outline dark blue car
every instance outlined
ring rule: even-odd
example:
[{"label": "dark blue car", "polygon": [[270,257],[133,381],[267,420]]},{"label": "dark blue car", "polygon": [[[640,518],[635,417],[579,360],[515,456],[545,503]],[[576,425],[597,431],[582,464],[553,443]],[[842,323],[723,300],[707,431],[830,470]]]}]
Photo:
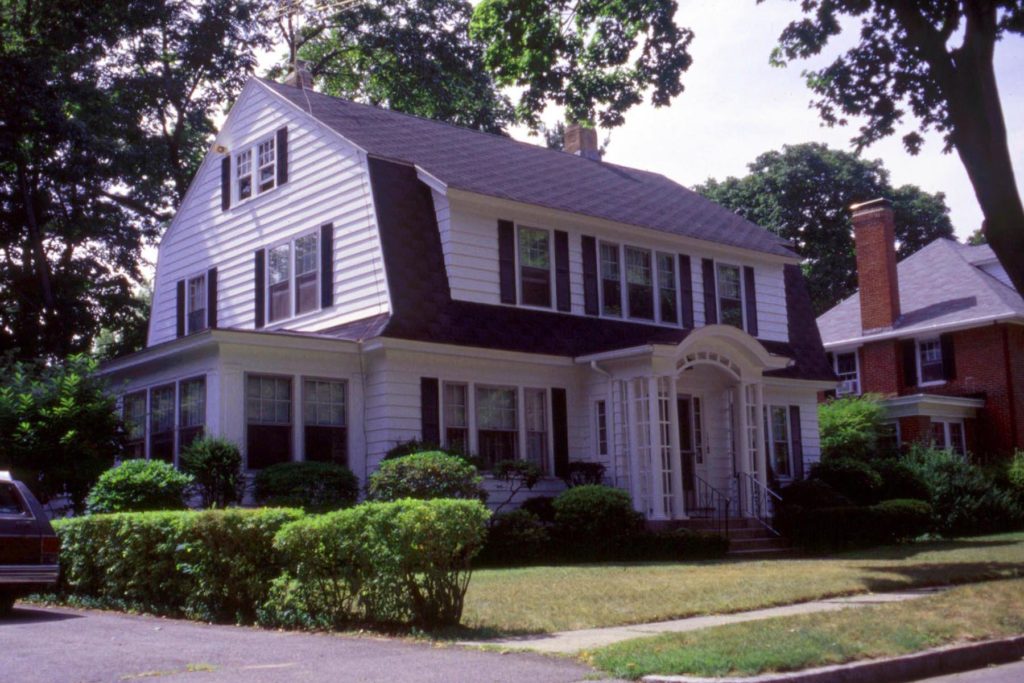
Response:
[{"label": "dark blue car", "polygon": [[18,597],[50,589],[57,583],[59,572],[59,540],[55,534],[43,508],[24,484],[11,478],[7,472],[0,471],[0,616],[9,612]]}]

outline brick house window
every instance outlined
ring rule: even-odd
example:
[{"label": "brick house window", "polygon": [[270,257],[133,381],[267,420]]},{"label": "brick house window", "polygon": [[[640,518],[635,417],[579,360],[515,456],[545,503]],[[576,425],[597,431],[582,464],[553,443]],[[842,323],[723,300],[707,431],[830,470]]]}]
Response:
[{"label": "brick house window", "polygon": [[860,395],[859,374],[859,364],[856,351],[847,353],[836,353],[833,357],[833,368],[840,382],[836,390],[836,396],[851,395]]},{"label": "brick house window", "polygon": [[939,339],[918,341],[918,379],[920,385],[941,383],[944,379],[942,348]]},{"label": "brick house window", "polygon": [[949,450],[960,455],[966,455],[966,449],[964,427],[962,421],[950,420],[935,420],[933,419],[931,423],[931,439],[934,446],[941,449]]}]

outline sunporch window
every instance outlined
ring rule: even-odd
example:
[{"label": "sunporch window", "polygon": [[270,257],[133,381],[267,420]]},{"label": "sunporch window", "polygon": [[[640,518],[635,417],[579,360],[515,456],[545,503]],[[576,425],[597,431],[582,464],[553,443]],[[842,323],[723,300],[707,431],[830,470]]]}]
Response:
[{"label": "sunporch window", "polygon": [[347,465],[347,386],[344,381],[336,380],[303,379],[303,411],[305,456],[307,460]]},{"label": "sunporch window", "polygon": [[169,384],[152,389],[150,396],[150,442],[149,455],[150,459],[174,463],[175,401],[175,384]]},{"label": "sunporch window", "polygon": [[516,389],[512,387],[495,387],[477,386],[476,391],[476,412],[478,447],[479,456],[485,469],[490,469],[499,461],[518,458],[518,417]]},{"label": "sunporch window", "polygon": [[125,457],[129,459],[145,459],[145,432],[147,395],[145,390],[124,395],[122,405],[123,421],[126,432]]},{"label": "sunporch window", "polygon": [[525,305],[551,308],[551,244],[549,231],[541,229],[521,226],[518,230],[518,248],[520,275],[520,302]]},{"label": "sunporch window", "polygon": [[179,390],[179,452],[203,435],[205,426],[206,402],[206,393],[205,378],[200,377],[181,382]]},{"label": "sunporch window", "polygon": [[932,443],[937,448],[949,450],[960,455],[965,455],[966,451],[965,436],[963,422],[955,420],[935,420],[933,419],[931,423],[932,437]]},{"label": "sunporch window", "polygon": [[290,461],[292,457],[291,443],[292,439],[292,383],[290,378],[264,375],[249,375],[246,380],[247,458],[248,469],[259,469],[278,463]]}]

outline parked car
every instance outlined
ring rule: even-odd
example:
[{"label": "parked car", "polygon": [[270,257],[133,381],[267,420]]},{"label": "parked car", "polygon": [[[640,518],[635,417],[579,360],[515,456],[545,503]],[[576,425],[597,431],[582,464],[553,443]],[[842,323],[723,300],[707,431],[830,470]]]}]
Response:
[{"label": "parked car", "polygon": [[15,600],[19,597],[51,588],[57,583],[59,572],[59,541],[42,506],[23,483],[12,479],[10,473],[0,471],[0,616],[10,611]]}]

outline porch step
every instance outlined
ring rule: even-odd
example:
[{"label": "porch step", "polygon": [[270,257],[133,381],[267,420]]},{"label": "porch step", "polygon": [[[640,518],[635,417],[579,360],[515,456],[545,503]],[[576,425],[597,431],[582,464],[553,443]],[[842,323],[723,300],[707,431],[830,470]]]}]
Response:
[{"label": "porch step", "polygon": [[730,547],[727,555],[734,557],[738,556],[745,557],[765,555],[775,556],[794,552],[790,542],[787,538],[775,536],[765,529],[766,536],[746,538],[730,537]]}]

